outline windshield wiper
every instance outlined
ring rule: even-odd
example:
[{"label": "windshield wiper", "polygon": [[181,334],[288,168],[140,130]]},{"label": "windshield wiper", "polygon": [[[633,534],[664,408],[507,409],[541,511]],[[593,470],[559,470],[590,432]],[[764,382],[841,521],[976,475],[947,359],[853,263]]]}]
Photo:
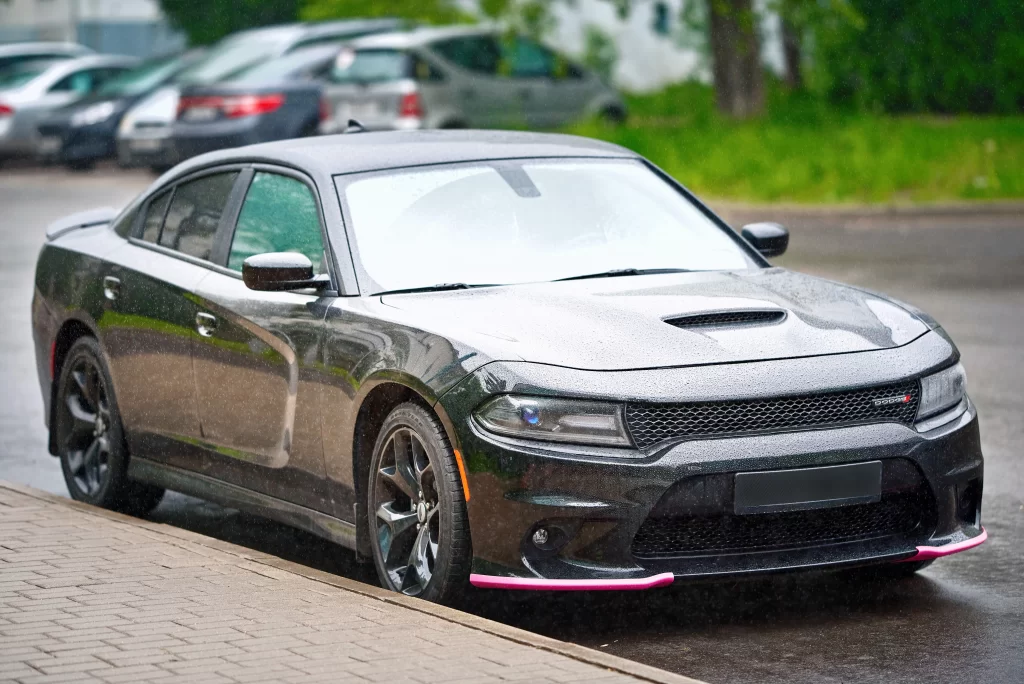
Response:
[{"label": "windshield wiper", "polygon": [[642,269],[632,268],[624,268],[622,269],[615,269],[596,273],[580,275],[557,279],[554,282],[613,277],[645,275],[656,274],[681,273],[692,272],[691,269],[673,268]]},{"label": "windshield wiper", "polygon": [[424,292],[435,292],[468,289],[486,287],[494,287],[494,284],[477,284],[455,283],[442,283],[429,286],[388,290],[374,293],[373,296],[396,294]]}]

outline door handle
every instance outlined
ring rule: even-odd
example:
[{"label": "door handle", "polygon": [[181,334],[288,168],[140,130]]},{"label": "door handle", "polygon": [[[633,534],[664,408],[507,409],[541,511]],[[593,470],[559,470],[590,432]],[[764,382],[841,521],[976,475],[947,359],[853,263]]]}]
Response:
[{"label": "door handle", "polygon": [[121,282],[118,278],[111,276],[106,276],[103,280],[103,289],[104,295],[107,300],[114,301],[120,296],[121,290]]},{"label": "door handle", "polygon": [[218,322],[216,317],[207,313],[197,313],[195,319],[197,332],[204,337],[211,337],[217,328]]}]

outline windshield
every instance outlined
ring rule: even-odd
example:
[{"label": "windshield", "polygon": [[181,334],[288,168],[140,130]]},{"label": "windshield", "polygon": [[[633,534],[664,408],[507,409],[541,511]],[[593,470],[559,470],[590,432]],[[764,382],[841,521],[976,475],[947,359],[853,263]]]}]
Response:
[{"label": "windshield", "polygon": [[246,83],[268,83],[288,78],[301,71],[314,68],[319,64],[327,62],[338,48],[332,47],[320,47],[295,51],[284,56],[254,65],[233,76],[233,80]]},{"label": "windshield", "polygon": [[392,50],[343,50],[338,56],[331,72],[331,80],[336,83],[354,83],[358,84],[390,82],[408,77],[408,62],[403,52]]},{"label": "windshield", "polygon": [[275,56],[286,46],[288,36],[277,33],[268,35],[252,36],[230,40],[215,47],[203,58],[182,72],[176,80],[180,83],[188,85],[204,85],[230,78],[246,69],[263,62]]},{"label": "windshield", "polygon": [[98,91],[98,95],[107,96],[124,96],[139,95],[159,86],[171,77],[180,66],[180,58],[152,61],[137,68],[119,75],[104,83]]},{"label": "windshield", "polygon": [[504,284],[554,280],[621,269],[662,269],[717,270],[743,269],[756,265],[743,249],[684,196],[637,160],[526,160],[480,164],[452,165],[417,171],[379,173],[352,181],[344,190],[362,266],[373,281],[373,291],[426,287],[443,283]]}]

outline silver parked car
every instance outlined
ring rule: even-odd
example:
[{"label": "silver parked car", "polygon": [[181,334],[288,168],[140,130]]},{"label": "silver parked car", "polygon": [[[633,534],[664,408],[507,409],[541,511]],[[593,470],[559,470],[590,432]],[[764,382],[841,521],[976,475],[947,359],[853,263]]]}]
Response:
[{"label": "silver parked car", "polygon": [[54,109],[67,105],[95,91],[108,80],[125,72],[138,64],[139,59],[123,56],[92,55],[71,59],[23,61],[5,70],[0,77],[0,159],[21,156],[34,156],[39,150],[37,125],[42,118]]},{"label": "silver parked car", "polygon": [[230,35],[215,45],[203,58],[180,74],[173,85],[157,91],[137,104],[123,118],[117,134],[118,159],[123,166],[149,166],[159,171],[178,163],[170,138],[172,125],[178,113],[179,86],[205,86],[236,78],[255,66],[302,48],[316,45],[337,44],[345,40],[376,33],[394,31],[403,23],[394,19],[372,19],[290,24],[243,31]]},{"label": "silver parked car", "polygon": [[530,39],[477,27],[445,27],[371,36],[351,42],[340,54],[324,91],[329,114],[320,128],[324,134],[343,131],[353,118],[366,129],[471,128],[506,128],[511,127],[554,128],[587,116],[599,116],[622,122],[627,112],[621,97],[594,74]]}]

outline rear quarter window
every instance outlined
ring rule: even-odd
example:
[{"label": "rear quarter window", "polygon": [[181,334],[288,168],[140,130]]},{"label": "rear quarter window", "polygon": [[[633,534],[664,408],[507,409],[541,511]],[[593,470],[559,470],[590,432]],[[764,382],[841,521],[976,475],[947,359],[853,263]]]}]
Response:
[{"label": "rear quarter window", "polygon": [[410,56],[402,51],[386,49],[375,49],[371,50],[342,50],[336,58],[330,72],[330,80],[335,83],[344,84],[357,84],[384,83],[412,77],[410,60]]}]

